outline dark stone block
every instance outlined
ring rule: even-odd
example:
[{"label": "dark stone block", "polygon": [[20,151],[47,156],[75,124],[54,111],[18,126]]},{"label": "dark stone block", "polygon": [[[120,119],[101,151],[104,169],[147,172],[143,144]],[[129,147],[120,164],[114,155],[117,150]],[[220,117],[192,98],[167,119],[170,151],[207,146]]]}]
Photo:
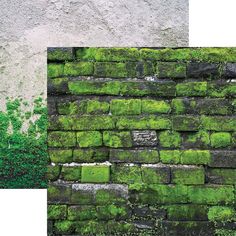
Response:
[{"label": "dark stone block", "polygon": [[157,144],[157,136],[155,131],[132,131],[133,144],[136,146],[156,146]]},{"label": "dark stone block", "polygon": [[220,75],[219,66],[220,68],[219,64],[206,63],[190,62],[187,68],[187,73],[188,77],[196,78],[207,77],[213,77],[218,76]]},{"label": "dark stone block", "polygon": [[49,97],[48,96],[47,101],[48,115],[53,115],[57,113],[56,106],[56,99],[53,97]]},{"label": "dark stone block", "polygon": [[166,211],[165,209],[157,208],[151,208],[147,206],[138,206],[138,205],[133,208],[133,214],[137,217],[145,218],[162,219],[166,217]]},{"label": "dark stone block", "polygon": [[173,130],[182,131],[197,131],[199,129],[200,123],[200,119],[198,117],[194,116],[185,116],[181,115],[183,116],[174,116],[173,119]]},{"label": "dark stone block", "polygon": [[236,168],[236,152],[234,151],[211,151],[211,160],[209,164],[210,167],[223,167]]},{"label": "dark stone block", "polygon": [[227,77],[228,78],[232,78],[236,77],[236,63],[227,63],[224,69],[223,76]]},{"label": "dark stone block", "polygon": [[68,203],[70,202],[71,194],[71,186],[68,184],[50,184],[48,188],[48,202],[51,203]]}]

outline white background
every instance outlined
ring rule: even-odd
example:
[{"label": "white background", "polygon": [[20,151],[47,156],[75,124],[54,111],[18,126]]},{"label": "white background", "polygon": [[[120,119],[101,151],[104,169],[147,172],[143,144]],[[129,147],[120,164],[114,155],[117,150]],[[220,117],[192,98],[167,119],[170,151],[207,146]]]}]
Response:
[{"label": "white background", "polygon": [[[189,0],[189,7],[190,11],[189,16],[189,46],[196,47],[209,47],[213,46],[226,47],[232,47],[236,46],[236,29],[235,25],[236,21],[236,0]],[[0,190],[0,236],[46,236],[47,234],[46,224],[47,212],[47,195],[46,190]]]}]

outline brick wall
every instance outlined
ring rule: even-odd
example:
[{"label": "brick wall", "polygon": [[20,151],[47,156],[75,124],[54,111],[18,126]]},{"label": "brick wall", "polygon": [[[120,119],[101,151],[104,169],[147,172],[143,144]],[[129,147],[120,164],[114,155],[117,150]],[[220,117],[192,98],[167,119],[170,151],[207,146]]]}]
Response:
[{"label": "brick wall", "polygon": [[235,235],[235,212],[236,152],[236,121],[235,117],[236,107],[236,83],[236,50],[232,48],[186,48],[166,49],[144,48],[49,48],[48,53],[48,110],[49,114],[48,143],[50,163],[48,170],[48,177],[50,181],[48,192],[48,235],[199,235]]}]

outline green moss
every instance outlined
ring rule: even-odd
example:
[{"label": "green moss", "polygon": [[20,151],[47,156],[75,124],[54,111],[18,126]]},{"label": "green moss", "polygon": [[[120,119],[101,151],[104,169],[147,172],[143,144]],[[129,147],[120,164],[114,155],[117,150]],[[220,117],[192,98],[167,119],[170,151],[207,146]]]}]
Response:
[{"label": "green moss", "polygon": [[111,178],[113,183],[124,183],[129,184],[138,183],[142,183],[141,170],[142,169],[138,166],[131,166],[115,165],[117,166],[112,166],[111,171]]},{"label": "green moss", "polygon": [[170,78],[168,77],[175,78],[182,78],[186,77],[186,64],[177,62],[159,62],[158,61],[156,70],[157,74],[157,77],[162,78]]},{"label": "green moss", "polygon": [[189,134],[187,137],[186,142],[192,144],[197,143],[195,144],[199,143],[202,146],[206,146],[210,144],[210,137],[209,133],[203,130],[201,130],[193,134]]},{"label": "green moss", "polygon": [[209,175],[217,180],[217,183],[230,184],[234,184],[236,181],[236,171],[233,169],[221,169],[215,168],[217,169],[209,169],[208,171]]},{"label": "green moss", "polygon": [[75,133],[73,132],[69,132],[55,131],[51,131],[53,132],[49,132],[48,137],[48,145],[51,147],[71,147],[76,145],[76,140]]},{"label": "green moss", "polygon": [[64,75],[71,76],[79,76],[83,75],[86,76],[93,75],[94,68],[93,67],[93,63],[89,62],[69,62],[65,64],[64,69]]},{"label": "green moss", "polygon": [[47,215],[48,219],[53,220],[65,219],[67,214],[67,206],[65,205],[48,205],[47,211]]},{"label": "green moss", "polygon": [[119,129],[157,129],[155,130],[164,129],[170,129],[171,127],[171,122],[169,118],[167,117],[163,117],[151,115],[149,116],[131,117],[122,117],[117,120],[116,127]]},{"label": "green moss", "polygon": [[48,64],[47,71],[48,78],[49,77],[58,77],[63,75],[64,71],[64,64]]},{"label": "green moss", "polygon": [[189,198],[190,202],[198,204],[206,204],[210,205],[223,204],[232,204],[234,201],[234,188],[231,186],[224,186],[210,185],[206,185],[204,186],[189,186],[188,191]]},{"label": "green moss", "polygon": [[200,120],[198,116],[188,115],[175,115],[177,116],[172,116],[172,125],[174,130],[179,131],[198,131],[200,127]]},{"label": "green moss", "polygon": [[116,192],[116,190],[98,189],[95,194],[95,201],[97,205],[117,204],[120,203],[126,203],[126,201],[127,201],[125,197],[120,195],[120,194]]},{"label": "green moss", "polygon": [[235,230],[223,229],[216,229],[215,232],[217,236],[235,236],[236,232]]},{"label": "green moss", "polygon": [[190,184],[194,185],[195,184],[204,184],[205,182],[205,173],[203,168],[189,167],[173,167],[171,171],[172,179],[172,183],[177,184],[189,185]]},{"label": "green moss", "polygon": [[101,146],[102,144],[102,134],[100,132],[96,131],[85,131],[83,132],[77,132],[77,142],[80,148],[81,147],[94,147]]},{"label": "green moss", "polygon": [[62,234],[69,234],[73,232],[74,232],[75,228],[75,222],[73,222],[68,220],[65,220],[61,221],[56,221],[54,225],[56,232]]},{"label": "green moss", "polygon": [[104,149],[75,149],[73,152],[73,161],[76,162],[82,163],[85,162],[100,162],[107,161],[108,159],[109,151]]},{"label": "green moss", "polygon": [[128,214],[127,208],[124,206],[119,206],[112,204],[111,205],[101,206],[97,206],[97,215],[98,219],[103,220],[115,219],[119,219],[126,218]]},{"label": "green moss", "polygon": [[228,207],[218,206],[214,206],[210,208],[208,214],[208,218],[210,221],[217,222],[229,222],[233,221],[233,223],[236,219],[236,214],[235,209]]},{"label": "green moss", "polygon": [[160,153],[160,159],[162,163],[167,164],[179,164],[180,162],[181,155],[181,151],[177,150],[161,150]]},{"label": "green moss", "polygon": [[165,183],[169,182],[169,170],[167,166],[167,168],[149,167],[143,166],[141,167],[142,177],[142,181],[145,183],[151,184],[158,183]]},{"label": "green moss", "polygon": [[160,58],[160,50],[147,48],[143,48],[141,49],[140,50],[141,58],[145,59],[146,60],[159,60]]},{"label": "green moss", "polygon": [[217,131],[236,131],[236,119],[232,117],[214,116],[202,116],[201,119],[201,125],[203,129]]},{"label": "green moss", "polygon": [[167,130],[169,131],[164,131],[160,132],[159,136],[159,140],[160,144],[162,147],[166,147],[171,148],[180,147],[181,143],[181,137],[180,133],[173,131],[171,131]]},{"label": "green moss", "polygon": [[160,101],[152,100],[144,99],[146,100],[142,100],[142,113],[147,113],[151,114],[160,113],[169,113],[170,111],[170,107],[169,103],[165,101]]},{"label": "green moss", "polygon": [[207,82],[183,82],[185,83],[180,83],[176,85],[176,90],[177,96],[205,96],[207,92]]},{"label": "green moss", "polygon": [[132,145],[132,140],[130,132],[125,132],[127,131],[122,132],[112,131],[104,131],[103,134],[103,141],[105,146],[118,148],[119,147],[131,147]]},{"label": "green moss", "polygon": [[161,49],[160,52],[160,56],[161,60],[168,61],[189,61],[191,58],[191,54],[190,56],[191,49],[187,48],[175,49],[169,48],[165,48],[167,49]]},{"label": "green moss", "polygon": [[210,151],[206,150],[183,150],[181,156],[181,164],[194,164],[198,165],[203,164],[208,164],[210,161],[210,156],[211,158]]},{"label": "green moss", "polygon": [[72,162],[72,150],[50,150],[48,151],[51,162],[56,163],[68,163]]},{"label": "green moss", "polygon": [[81,177],[81,166],[74,166],[76,167],[70,166],[72,167],[68,166],[63,166],[61,172],[61,179],[68,181],[80,181]]},{"label": "green moss", "polygon": [[58,179],[60,174],[60,168],[61,170],[60,166],[56,165],[55,166],[49,165],[47,168],[47,180],[52,181],[54,181]]},{"label": "green moss", "polygon": [[87,103],[87,108],[86,112],[90,114],[96,114],[107,113],[109,112],[109,108],[110,106],[108,102],[102,102],[94,100],[88,100]]},{"label": "green moss", "polygon": [[47,53],[47,58],[48,60],[59,61],[64,61],[71,60],[73,59],[72,50],[68,48],[68,50],[67,50],[63,48],[53,48],[53,50],[48,50]]},{"label": "green moss", "polygon": [[52,78],[54,79],[49,79],[48,82],[48,84],[52,86],[55,92],[60,93],[63,91],[64,92],[68,91],[67,90],[68,78]]},{"label": "green moss", "polygon": [[68,83],[69,90],[72,94],[79,95],[99,94],[110,95],[118,95],[120,91],[121,83],[122,82],[114,81],[101,82],[97,81],[72,81]]},{"label": "green moss", "polygon": [[86,107],[84,103],[79,105],[77,102],[68,102],[64,103],[60,103],[57,105],[58,111],[59,114],[68,115],[77,114],[81,114],[85,113],[85,111]]},{"label": "green moss", "polygon": [[109,182],[110,178],[110,167],[108,166],[96,165],[98,166],[82,166],[81,182],[94,183],[100,183]]},{"label": "green moss", "polygon": [[141,113],[141,100],[139,99],[113,99],[111,102],[111,113],[114,115],[137,115]]},{"label": "green moss", "polygon": [[215,133],[212,133],[210,137],[211,141],[211,146],[215,148],[226,147],[231,145],[231,134],[226,132],[219,132]]},{"label": "green moss", "polygon": [[[13,100],[9,99],[6,102],[6,111],[0,111],[0,154],[1,158],[0,165],[0,188],[45,188],[47,185],[46,177],[48,156],[47,155],[46,135],[47,123],[47,111],[43,99],[37,99],[33,102],[37,107],[38,114],[34,122],[28,120],[23,109],[29,110],[27,102],[20,99]],[[28,123],[28,129],[23,131],[23,129]]]},{"label": "green moss", "polygon": [[94,219],[97,217],[96,208],[93,206],[86,205],[84,206],[72,206],[68,207],[68,219],[71,220],[82,220],[80,221]]},{"label": "green moss", "polygon": [[82,47],[80,49],[79,47],[76,51],[76,58],[79,60],[84,60],[93,61],[95,60],[95,56],[98,49],[99,48],[89,47],[91,48]]},{"label": "green moss", "polygon": [[183,99],[181,99],[175,98],[177,99],[173,99],[171,103],[171,107],[172,107],[174,113],[177,114],[181,114],[185,112],[186,108],[185,107],[185,103],[184,105]]}]

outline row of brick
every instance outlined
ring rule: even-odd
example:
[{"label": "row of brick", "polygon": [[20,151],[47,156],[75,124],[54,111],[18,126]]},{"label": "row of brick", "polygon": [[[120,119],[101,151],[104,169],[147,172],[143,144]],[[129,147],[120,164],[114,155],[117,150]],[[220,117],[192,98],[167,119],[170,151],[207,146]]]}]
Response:
[{"label": "row of brick", "polygon": [[84,77],[77,80],[65,77],[61,78],[49,79],[48,84],[48,94],[60,94],[83,95],[111,95],[143,97],[144,96],[172,97],[207,97],[235,97],[236,93],[236,84],[233,80],[232,82],[222,81],[219,80],[215,82],[199,81],[187,81],[179,83],[175,83],[174,81],[166,80],[167,81],[159,80],[154,81],[142,80],[106,80],[96,80],[94,79],[84,80]]},{"label": "row of brick", "polygon": [[64,166],[52,165],[48,167],[48,179],[51,181],[55,181],[59,179],[66,181],[74,181],[84,183],[116,183],[131,184],[135,183],[154,184],[158,183],[165,184],[169,184],[198,185],[202,185],[206,183],[223,184],[234,184],[236,180],[236,171],[233,169],[216,169],[218,168],[205,169],[201,166],[169,165],[157,164],[152,166],[146,165],[137,166],[139,165],[128,166],[122,165],[112,165],[111,167],[107,165],[93,165],[71,166]]},{"label": "row of brick", "polygon": [[85,98],[81,97],[74,101],[62,101],[56,102],[52,99],[49,101],[51,114],[70,115],[98,114],[125,115],[155,114],[190,114],[213,115],[230,115],[236,113],[236,102],[233,100],[227,100],[223,98],[210,99],[182,98],[177,98],[170,100],[141,99],[121,99],[97,97],[93,98]]},{"label": "row of brick", "polygon": [[49,116],[49,130],[111,130],[115,129],[122,130],[160,130],[171,129],[175,131],[197,131],[201,130],[218,131],[236,131],[236,120],[235,116],[208,116],[174,115],[165,115],[127,116],[94,115],[92,116],[71,116],[73,115],[65,116],[55,116],[51,115],[53,116]]}]

